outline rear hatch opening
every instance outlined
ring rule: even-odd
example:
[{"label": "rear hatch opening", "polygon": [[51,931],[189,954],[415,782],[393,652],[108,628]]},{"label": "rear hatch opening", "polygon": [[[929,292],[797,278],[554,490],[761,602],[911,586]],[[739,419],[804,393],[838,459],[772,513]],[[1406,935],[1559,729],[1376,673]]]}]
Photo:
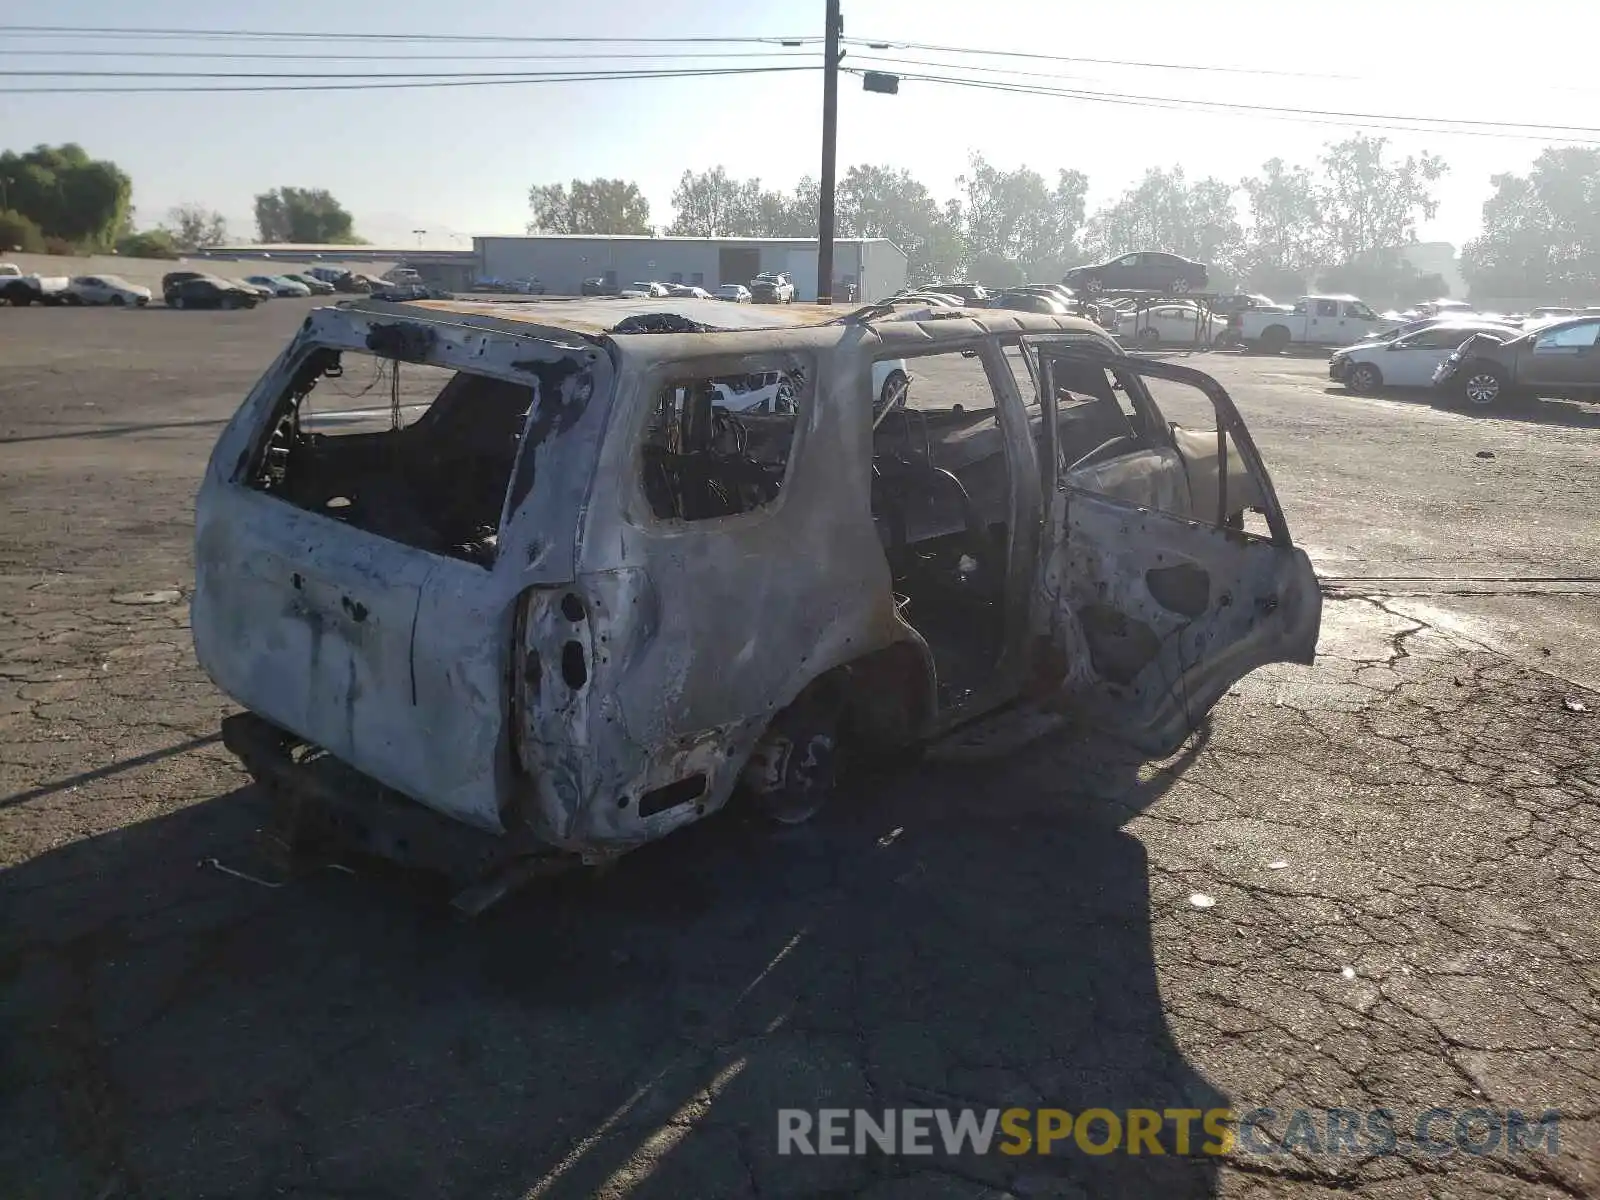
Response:
[{"label": "rear hatch opening", "polygon": [[495,559],[501,519],[523,429],[538,392],[533,380],[513,381],[428,364],[323,347],[307,354],[272,411],[269,433],[254,464],[240,483],[344,524],[430,553],[489,567]]}]

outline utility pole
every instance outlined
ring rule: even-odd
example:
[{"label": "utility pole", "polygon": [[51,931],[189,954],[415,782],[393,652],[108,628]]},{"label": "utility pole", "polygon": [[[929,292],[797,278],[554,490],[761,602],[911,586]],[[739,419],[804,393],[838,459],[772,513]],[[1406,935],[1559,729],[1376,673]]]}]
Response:
[{"label": "utility pole", "polygon": [[834,247],[837,108],[839,48],[842,20],[839,0],[826,0],[825,56],[823,86],[822,158],[820,184],[817,302],[824,305],[832,304],[832,290]]}]

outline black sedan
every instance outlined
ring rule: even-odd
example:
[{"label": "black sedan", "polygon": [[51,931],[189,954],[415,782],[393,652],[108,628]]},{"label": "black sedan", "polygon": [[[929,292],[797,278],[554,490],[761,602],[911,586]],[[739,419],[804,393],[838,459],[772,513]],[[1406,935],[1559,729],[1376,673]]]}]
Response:
[{"label": "black sedan", "polygon": [[1174,296],[1204,290],[1208,281],[1208,271],[1205,265],[1173,254],[1161,252],[1142,252],[1124,255],[1101,264],[1072,268],[1063,279],[1064,284],[1077,290],[1093,293],[1122,290],[1146,290]]},{"label": "black sedan", "polygon": [[171,288],[164,291],[164,301],[170,307],[177,309],[234,309],[255,308],[260,302],[260,298],[255,292],[231,285],[222,280],[207,278],[202,276],[177,282]]}]

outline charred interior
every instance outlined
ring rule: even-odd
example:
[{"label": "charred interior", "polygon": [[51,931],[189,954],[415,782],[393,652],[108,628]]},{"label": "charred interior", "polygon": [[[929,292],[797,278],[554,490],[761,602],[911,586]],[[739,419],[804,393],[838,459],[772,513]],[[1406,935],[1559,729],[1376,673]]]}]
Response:
[{"label": "charred interior", "polygon": [[784,369],[670,381],[660,392],[646,428],[642,449],[642,473],[645,494],[655,517],[665,520],[699,521],[758,510],[776,499],[781,489],[801,411],[807,395],[804,368],[794,366]]},{"label": "charred interior", "polygon": [[[537,397],[537,385],[421,364],[323,348],[312,352],[297,370],[275,410],[272,430],[249,483],[298,507],[408,546],[486,566],[494,561],[502,510],[527,416]],[[357,362],[370,367],[352,387]],[[321,384],[326,407],[311,401]]]},{"label": "charred interior", "polygon": [[[877,415],[874,436],[872,507],[904,618],[923,636],[933,654],[942,706],[956,706],[986,683],[1003,649],[1010,498],[1010,476],[996,414],[996,399],[980,360],[953,354],[936,356],[941,371],[919,374],[904,403]],[[928,384],[930,377],[941,380],[937,389]]]}]

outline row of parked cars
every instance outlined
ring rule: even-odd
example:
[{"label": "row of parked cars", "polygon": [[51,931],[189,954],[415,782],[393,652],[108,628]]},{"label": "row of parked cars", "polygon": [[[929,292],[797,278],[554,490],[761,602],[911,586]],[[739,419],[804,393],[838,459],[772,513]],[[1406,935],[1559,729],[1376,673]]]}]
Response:
[{"label": "row of parked cars", "polygon": [[1335,351],[1329,361],[1329,377],[1355,393],[1372,393],[1387,387],[1435,388],[1445,399],[1478,408],[1491,408],[1529,395],[1600,401],[1600,310],[1568,316],[1536,317],[1531,314],[1517,322],[1501,315],[1452,312],[1408,322],[1360,343]]},{"label": "row of parked cars", "polygon": [[[162,277],[160,291],[163,302],[173,308],[245,309],[274,298],[323,296],[337,293],[368,294],[391,299],[411,298],[408,291],[423,286],[413,272],[401,267],[380,278],[333,267],[311,267],[307,271],[227,277],[214,272],[194,270],[173,271]],[[156,297],[152,289],[111,273],[58,278],[24,273],[13,264],[0,263],[0,300],[16,306],[41,305],[144,307]]]},{"label": "row of parked cars", "polygon": [[630,299],[653,298],[682,298],[716,300],[733,303],[792,303],[797,294],[791,277],[784,273],[760,274],[747,285],[735,283],[723,283],[710,291],[699,285],[653,281],[635,281],[619,289],[600,277],[585,279],[580,287],[584,296],[602,296],[615,295]]}]

